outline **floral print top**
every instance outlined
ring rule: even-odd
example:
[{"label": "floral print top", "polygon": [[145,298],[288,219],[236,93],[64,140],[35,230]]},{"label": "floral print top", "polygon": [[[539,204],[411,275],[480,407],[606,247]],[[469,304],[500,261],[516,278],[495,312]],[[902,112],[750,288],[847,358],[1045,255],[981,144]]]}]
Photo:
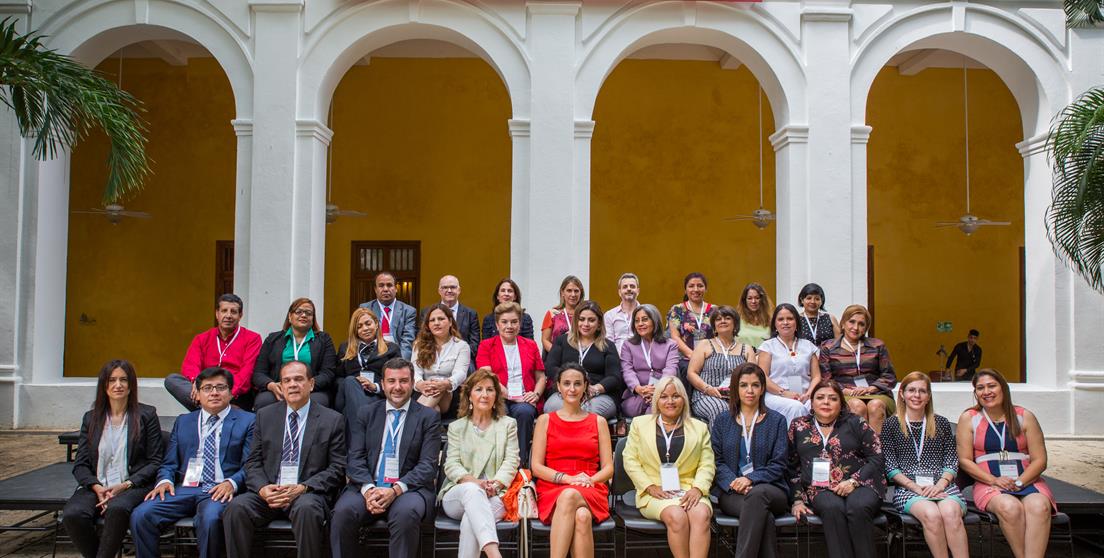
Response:
[{"label": "floral print top", "polygon": [[710,320],[715,307],[703,301],[701,314],[691,310],[688,302],[682,302],[672,306],[667,315],[668,329],[673,324],[686,345],[693,349],[697,340],[713,338],[713,332]]},{"label": "floral print top", "polygon": [[[859,482],[859,487],[866,487],[874,491],[880,498],[886,493],[886,482],[883,457],[879,437],[868,424],[855,414],[841,414],[828,438],[827,449],[822,448],[822,441],[813,414],[792,420],[788,434],[790,449],[789,476],[793,499],[802,499],[807,505],[823,490],[834,488],[842,481],[853,479]],[[812,487],[812,476],[813,460],[819,457],[830,459],[830,487]]]}]

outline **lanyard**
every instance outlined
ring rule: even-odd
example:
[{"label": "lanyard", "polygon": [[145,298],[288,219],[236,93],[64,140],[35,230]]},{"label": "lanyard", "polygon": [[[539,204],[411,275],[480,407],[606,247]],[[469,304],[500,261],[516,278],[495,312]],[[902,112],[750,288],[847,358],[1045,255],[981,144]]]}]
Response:
[{"label": "lanyard", "polygon": [[124,413],[121,423],[117,429],[112,425],[110,416],[107,417],[106,429],[104,434],[107,438],[108,445],[111,449],[111,457],[108,459],[109,467],[113,465],[117,454],[117,450],[123,439],[123,433],[127,424],[128,414]]},{"label": "lanyard", "polygon": [[391,306],[383,306],[381,303],[380,307],[381,319],[387,322],[387,329],[390,333],[392,323],[391,312],[388,311],[391,310]]},{"label": "lanyard", "polygon": [[589,345],[585,347],[587,348],[582,348],[581,343],[578,350],[579,354],[579,363],[582,364],[590,350],[592,349],[594,344],[592,343]]},{"label": "lanyard", "polygon": [[362,351],[367,348],[368,348],[368,344],[361,341],[357,351],[357,357],[359,365],[362,370],[365,368],[365,363]]},{"label": "lanyard", "polygon": [[684,301],[684,306],[687,311],[695,321],[697,326],[697,330],[701,330],[704,320],[704,316],[707,311],[707,303],[703,300],[701,304],[701,310],[700,314],[695,312],[691,309],[689,305],[689,301]]},{"label": "lanyard", "polygon": [[725,361],[725,368],[731,370],[730,357],[729,352],[737,346],[738,343],[735,339],[731,346],[725,348],[723,341],[717,340],[720,344],[723,352],[723,357]]},{"label": "lanyard", "polygon": [[[202,413],[201,412],[197,418],[198,423],[199,441],[197,449],[197,457],[202,457],[202,453],[206,437],[212,431],[208,430],[205,433],[205,427]],[[212,430],[216,430],[222,423],[222,419],[220,416],[211,428]],[[217,417],[219,415],[213,415]]]},{"label": "lanyard", "polygon": [[[1000,443],[1000,452],[1002,461],[1007,458],[1007,451],[1005,446],[1006,434],[1006,429],[1008,417],[1005,417],[1005,419],[1002,423],[1000,431],[998,435]],[[996,432],[996,426],[984,409],[983,408],[982,413],[993,431]]]},{"label": "lanyard", "polygon": [[648,367],[649,372],[653,372],[651,352],[651,348],[644,339],[641,339],[641,346],[643,350],[643,357]]},{"label": "lanyard", "polygon": [[296,341],[293,334],[292,338],[293,346],[294,360],[299,361],[299,356],[300,352],[304,345],[306,345],[307,341],[305,335],[301,343]]},{"label": "lanyard", "polygon": [[392,440],[392,446],[397,452],[398,438],[398,434],[404,423],[405,419],[405,411],[402,409],[392,409],[388,409],[388,415],[392,411],[399,412],[399,420],[397,421],[392,420],[388,422],[387,431],[387,435],[390,440]]},{"label": "lanyard", "polygon": [[666,450],[666,463],[671,463],[670,456],[671,447],[673,438],[679,427],[681,422],[681,419],[670,432],[667,431],[662,418],[658,418],[658,420],[663,437],[664,435]]},{"label": "lanyard", "polygon": [[846,338],[841,338],[841,341],[844,347],[852,351],[855,357],[856,374],[862,374],[861,365],[861,349],[863,345],[860,339],[858,346],[853,346],[848,342]]},{"label": "lanyard", "polygon": [[802,315],[809,328],[811,337],[815,344],[816,334],[816,324],[819,319],[819,314],[812,321],[803,311]]},{"label": "lanyard", "polygon": [[[913,445],[916,452],[918,466],[922,463],[921,460],[925,441],[927,421],[926,419],[921,421],[921,430],[920,434],[919,443],[914,442]],[[911,434],[911,427],[910,429],[910,436]],[[1003,438],[1002,441],[1003,444]]]},{"label": "lanyard", "polygon": [[225,348],[222,347],[219,335],[216,333],[216,347],[220,357],[219,360],[219,366],[221,366],[225,355],[228,350],[238,336],[241,330],[241,326],[239,326],[232,337],[227,344]]},{"label": "lanyard", "polygon": [[744,416],[741,412],[739,417],[742,427],[742,435],[747,454],[747,458],[748,462],[751,462],[752,445],[753,431],[760,415],[759,410],[757,408],[750,426],[744,424],[745,421]]},{"label": "lanyard", "polygon": [[299,443],[303,436],[304,428],[303,417],[299,417],[298,424],[298,430],[294,439],[290,435],[290,417],[292,413],[296,414],[298,418],[298,411],[291,411],[285,420],[285,432],[288,433],[288,437],[292,446],[296,448],[296,456],[301,452],[300,443]]},{"label": "lanyard", "polygon": [[567,333],[570,334],[572,330],[572,316],[567,310],[565,305],[562,311],[563,316],[567,326]]},{"label": "lanyard", "polygon": [[[821,437],[822,453],[827,453],[828,439],[828,435],[825,435],[821,429],[820,424],[814,416],[814,425]],[[830,429],[834,427],[836,421],[833,421],[833,423],[829,425]],[[830,430],[829,435],[832,434]]]}]

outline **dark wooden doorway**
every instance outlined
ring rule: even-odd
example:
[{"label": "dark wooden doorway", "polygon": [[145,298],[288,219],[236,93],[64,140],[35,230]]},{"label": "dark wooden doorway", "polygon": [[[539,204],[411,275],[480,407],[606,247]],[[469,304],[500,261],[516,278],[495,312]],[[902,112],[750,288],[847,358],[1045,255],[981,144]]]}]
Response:
[{"label": "dark wooden doorway", "polygon": [[395,276],[397,291],[397,298],[415,308],[419,307],[420,253],[420,241],[351,241],[350,313],[361,304],[375,298],[374,281],[376,274],[382,271],[388,271]]},{"label": "dark wooden doorway", "polygon": [[867,333],[870,337],[874,337],[874,331],[876,322],[875,315],[875,272],[874,245],[868,245],[867,256],[867,269],[868,273],[867,284],[868,291],[867,296],[867,308],[871,315],[872,322],[869,326]]},{"label": "dark wooden doorway", "polygon": [[217,300],[217,298],[223,294],[234,292],[234,240],[219,240],[215,242],[215,270],[214,289],[215,291],[213,300]]}]

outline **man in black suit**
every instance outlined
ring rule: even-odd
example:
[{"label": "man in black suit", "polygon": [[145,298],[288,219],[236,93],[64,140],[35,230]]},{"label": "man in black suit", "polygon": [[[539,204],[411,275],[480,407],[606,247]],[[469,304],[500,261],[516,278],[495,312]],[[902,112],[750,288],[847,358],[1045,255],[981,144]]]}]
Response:
[{"label": "man in black suit", "polygon": [[[461,291],[460,283],[457,277],[450,275],[445,275],[440,279],[438,289],[442,304],[448,307],[452,312],[461,337],[470,347],[471,355],[469,366],[469,372],[474,371],[474,365],[480,340],[479,318],[477,312],[471,308],[459,303],[459,298]],[[424,323],[425,317],[430,307],[425,307],[419,313],[419,324]]]},{"label": "man in black suit", "polygon": [[349,464],[347,472],[350,482],[335,505],[330,534],[331,548],[334,558],[349,558],[362,555],[357,542],[357,533],[360,526],[369,521],[386,518],[390,535],[389,556],[393,558],[413,558],[417,554],[421,522],[435,507],[434,487],[437,475],[440,446],[440,420],[437,412],[421,405],[411,399],[413,388],[413,364],[405,359],[395,358],[384,364],[382,386],[387,401],[361,407],[350,427]]},{"label": "man in black suit", "polygon": [[288,517],[291,522],[299,558],[322,558],[326,535],[325,521],[329,513],[329,504],[344,481],[346,459],[345,422],[341,414],[311,402],[309,396],[315,385],[309,367],[299,361],[289,361],[280,369],[280,381],[286,401],[263,407],[256,415],[252,447],[244,466],[247,493],[232,499],[224,514],[223,521],[229,558],[246,557],[250,555],[254,530],[278,518]]}]

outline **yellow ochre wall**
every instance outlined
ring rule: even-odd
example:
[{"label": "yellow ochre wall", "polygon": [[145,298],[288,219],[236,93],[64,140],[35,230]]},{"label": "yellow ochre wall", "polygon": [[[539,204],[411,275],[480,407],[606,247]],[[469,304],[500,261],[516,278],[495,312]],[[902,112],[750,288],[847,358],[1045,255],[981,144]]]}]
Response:
[{"label": "yellow ochre wall", "polygon": [[[156,59],[124,59],[122,86],[145,103],[152,172],[143,191],[124,203],[126,208],[152,213],[150,220],[128,218],[113,226],[101,215],[70,214],[68,255],[65,334],[65,376],[95,376],[102,364],[116,357],[131,360],[142,377],[161,377],[178,369],[192,335],[213,325],[215,240],[233,240],[234,224],[235,135],[230,123],[235,114],[231,89],[223,71],[212,58],[192,58],[186,66],[170,66]],[[70,209],[100,208],[106,173],[107,141],[98,133],[76,147],[72,155]],[[98,68],[116,80],[119,58],[106,59]]]},{"label": "yellow ochre wall", "polygon": [[[619,63],[603,85],[595,106],[591,180],[591,281],[586,292],[606,310],[620,301],[616,292],[617,278],[628,270],[641,277],[641,301],[655,304],[663,312],[682,299],[684,275],[695,270],[704,273],[709,281],[706,299],[715,304],[736,304],[747,281],[761,282],[773,300],[775,283],[775,223],[760,231],[749,222],[724,221],[727,217],[750,213],[758,207],[757,81],[746,67],[725,71],[715,62],[703,61],[630,59]],[[773,115],[764,94],[763,108],[764,206],[774,212],[774,153],[767,138],[774,129]]]},{"label": "yellow ochre wall", "polygon": [[[875,334],[886,341],[899,377],[914,369],[929,370],[944,364],[934,354],[941,344],[949,351],[973,328],[979,329],[984,366],[997,368],[1011,380],[1020,380],[1020,290],[1019,249],[1023,243],[1023,162],[1014,145],[1023,138],[1019,110],[1007,87],[989,70],[969,70],[971,213],[984,219],[1013,222],[1009,227],[985,227],[968,237],[955,228],[935,229],[934,222],[957,220],[965,211],[965,171],[962,70],[932,68],[913,76],[898,76],[896,68],[886,67],[874,81],[867,110],[867,122],[873,128],[868,151],[869,242],[875,247]],[[936,321],[952,321],[953,333],[937,333]]]},{"label": "yellow ochre wall", "polygon": [[368,212],[369,218],[342,218],[327,227],[326,244],[325,326],[338,340],[346,336],[349,316],[351,240],[421,240],[420,305],[438,302],[437,283],[442,274],[453,274],[461,279],[461,301],[483,315],[491,310],[490,295],[497,281],[509,273],[511,170],[511,144],[507,124],[512,112],[506,87],[491,67],[480,59],[372,58],[368,66],[353,66],[340,82],[334,96],[332,158],[333,201],[343,208]]}]

